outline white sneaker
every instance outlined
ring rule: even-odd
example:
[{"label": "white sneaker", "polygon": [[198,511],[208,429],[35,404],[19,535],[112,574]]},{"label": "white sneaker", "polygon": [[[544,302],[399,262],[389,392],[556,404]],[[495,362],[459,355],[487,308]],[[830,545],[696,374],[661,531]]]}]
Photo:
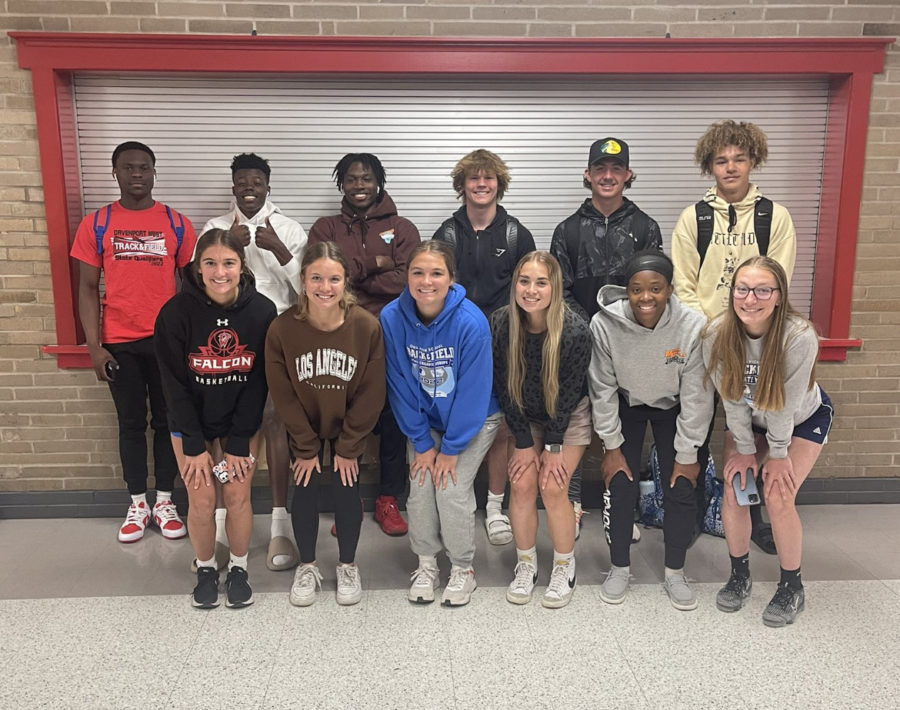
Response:
[{"label": "white sneaker", "polygon": [[515,568],[515,577],[508,587],[506,594],[507,601],[514,604],[526,604],[530,602],[532,598],[534,589],[537,579],[537,567],[531,562],[522,560],[518,562]]},{"label": "white sneaker", "polygon": [[408,594],[408,599],[410,602],[422,604],[432,603],[435,598],[435,591],[439,585],[439,571],[437,567],[421,565],[411,574],[411,585]]},{"label": "white sneaker", "polygon": [[542,606],[549,608],[560,608],[566,606],[571,600],[574,590],[576,582],[576,578],[574,574],[570,575],[570,564],[566,563],[560,564],[555,562],[551,574],[550,581],[542,599]]},{"label": "white sneaker", "polygon": [[158,526],[163,537],[167,539],[179,539],[187,536],[187,530],[185,525],[177,512],[175,504],[169,499],[164,501],[157,501],[154,505],[152,511],[152,518],[155,524]]},{"label": "white sneaker", "polygon": [[313,604],[316,599],[317,590],[321,588],[322,577],[315,564],[301,564],[295,571],[294,580],[290,592],[290,604],[297,606],[308,606]]},{"label": "white sneaker", "polygon": [[361,581],[358,568],[355,564],[346,565],[340,564],[336,567],[337,579],[337,583],[336,600],[339,605],[352,605],[356,604],[361,600],[362,592]]},{"label": "white sneaker", "polygon": [[443,592],[441,605],[448,606],[460,606],[468,604],[472,593],[477,587],[475,579],[474,570],[470,568],[465,568],[452,565],[449,581]]},{"label": "white sneaker", "polygon": [[131,502],[124,522],[118,532],[118,541],[125,543],[135,542],[142,539],[146,527],[150,522],[150,512],[146,503],[142,501],[138,503]]}]

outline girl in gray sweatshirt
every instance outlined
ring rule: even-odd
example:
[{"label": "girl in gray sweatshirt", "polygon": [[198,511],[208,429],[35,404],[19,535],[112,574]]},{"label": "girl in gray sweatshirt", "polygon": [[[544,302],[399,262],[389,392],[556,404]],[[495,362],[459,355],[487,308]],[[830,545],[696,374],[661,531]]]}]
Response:
[{"label": "girl in gray sweatshirt", "polygon": [[[612,567],[599,595],[609,604],[624,602],[629,583],[631,534],[634,510],[637,501],[641,451],[647,424],[651,427],[657,450],[664,491],[665,587],[674,606],[686,611],[697,607],[696,596],[686,581],[682,570],[696,519],[696,488],[700,467],[698,460],[713,412],[713,389],[704,383],[705,372],[701,351],[701,333],[707,319],[700,313],[682,305],[673,293],[671,260],[659,251],[646,251],[635,254],[625,266],[626,286],[607,285],[598,294],[599,311],[591,319],[593,350],[588,380],[594,427],[604,444],[605,452],[601,468],[607,491],[606,512]],[[701,458],[705,461],[709,453],[703,450]]]}]

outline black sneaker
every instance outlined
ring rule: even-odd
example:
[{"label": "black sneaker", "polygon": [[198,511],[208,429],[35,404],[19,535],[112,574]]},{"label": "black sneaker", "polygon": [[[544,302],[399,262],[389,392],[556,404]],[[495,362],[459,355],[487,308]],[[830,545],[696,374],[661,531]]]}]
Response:
[{"label": "black sneaker", "polygon": [[225,586],[227,596],[226,601],[226,606],[230,608],[239,608],[247,606],[253,603],[252,590],[248,582],[248,575],[245,569],[237,566],[233,566],[226,577]]},{"label": "black sneaker", "polygon": [[197,570],[197,584],[193,591],[191,600],[194,607],[208,609],[214,608],[219,605],[218,594],[218,590],[219,576],[217,570],[211,567],[199,567]]},{"label": "black sneaker", "polygon": [[805,595],[803,589],[795,590],[790,589],[786,584],[779,583],[774,596],[763,613],[763,622],[766,626],[775,627],[781,627],[793,623],[797,615],[804,609]]},{"label": "black sneaker", "polygon": [[741,609],[750,595],[752,585],[752,581],[749,576],[742,576],[732,573],[726,585],[719,590],[716,597],[716,605],[719,610],[725,612],[735,612]]}]

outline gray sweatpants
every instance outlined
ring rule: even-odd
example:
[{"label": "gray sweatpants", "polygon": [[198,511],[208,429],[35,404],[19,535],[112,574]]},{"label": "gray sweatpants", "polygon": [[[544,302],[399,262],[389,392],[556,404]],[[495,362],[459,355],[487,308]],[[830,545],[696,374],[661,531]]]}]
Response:
[{"label": "gray sweatpants", "polygon": [[[420,487],[417,481],[411,481],[407,507],[410,540],[412,551],[418,556],[435,556],[445,548],[452,565],[468,568],[472,566],[475,550],[474,536],[476,503],[473,484],[480,465],[494,439],[501,420],[501,414],[497,413],[488,417],[481,429],[458,458],[456,467],[457,485],[449,481],[446,489],[435,489],[430,475],[426,475],[424,484]],[[440,450],[442,434],[435,430],[430,430],[436,450]],[[412,461],[415,453],[412,444],[407,443],[408,462]]]}]

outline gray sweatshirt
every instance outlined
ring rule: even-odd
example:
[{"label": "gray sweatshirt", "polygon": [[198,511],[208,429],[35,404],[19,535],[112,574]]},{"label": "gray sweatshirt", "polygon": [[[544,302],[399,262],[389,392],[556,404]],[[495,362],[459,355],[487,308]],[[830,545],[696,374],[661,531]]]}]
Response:
[{"label": "gray sweatshirt", "polygon": [[[809,418],[822,404],[821,393],[817,384],[809,389],[809,378],[818,355],[819,341],[815,331],[805,319],[792,316],[785,328],[785,408],[777,411],[759,411],[755,405],[756,385],[765,336],[756,339],[745,336],[745,378],[744,397],[738,401],[723,400],[727,425],[734,437],[739,454],[756,454],[756,447],[753,426],[765,430],[771,458],[786,458],[794,427]],[[713,342],[722,316],[713,320],[703,344],[704,363],[708,363]],[[710,373],[716,388],[720,387],[721,377],[717,371]]]},{"label": "gray sweatshirt", "polygon": [[672,295],[662,316],[653,330],[636,323],[624,286],[606,285],[598,293],[600,309],[591,320],[593,348],[588,380],[594,427],[607,449],[620,447],[624,441],[619,416],[619,392],[631,406],[645,405],[668,410],[681,403],[681,411],[676,421],[675,449],[677,462],[684,464],[696,463],[698,449],[705,441],[713,411],[713,390],[703,383],[705,372],[701,351],[701,332],[706,323],[705,315],[682,305],[676,296]]}]

